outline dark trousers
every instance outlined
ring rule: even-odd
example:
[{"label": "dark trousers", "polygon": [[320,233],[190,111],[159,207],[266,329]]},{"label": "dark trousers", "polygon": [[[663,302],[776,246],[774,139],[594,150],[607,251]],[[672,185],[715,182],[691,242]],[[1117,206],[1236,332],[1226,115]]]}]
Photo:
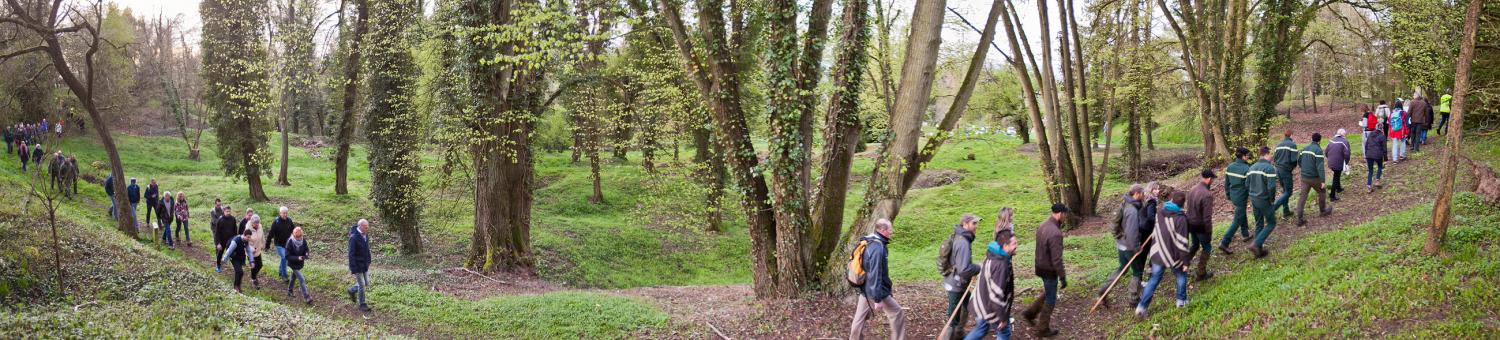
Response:
[{"label": "dark trousers", "polygon": [[[943,317],[950,317],[952,321],[949,323],[950,327],[950,331],[953,336],[949,339],[957,339],[962,337],[963,333],[963,325],[966,325],[967,304],[971,302],[963,297],[969,294],[967,285],[959,287],[962,293],[948,292],[948,306],[947,313]],[[962,304],[958,301],[965,300]]]},{"label": "dark trousers", "polygon": [[[1140,280],[1142,278],[1147,256],[1136,256],[1136,251],[1124,250],[1117,250],[1118,260],[1120,266],[1115,270],[1118,272],[1124,269],[1128,266],[1133,277]],[[1130,260],[1134,257],[1134,261]]]},{"label": "dark trousers", "polygon": [[214,259],[215,257],[216,262],[215,264],[216,268],[222,268],[223,248],[227,246],[222,243],[217,243],[215,253]]},{"label": "dark trousers", "polygon": [[1255,234],[1256,234],[1253,245],[1257,248],[1262,248],[1265,241],[1276,226],[1275,207],[1268,202],[1257,200],[1252,200],[1252,206],[1254,211],[1256,227]]},{"label": "dark trousers", "polygon": [[1200,249],[1205,253],[1205,257],[1212,250],[1211,241],[1211,231],[1204,227],[1203,232],[1189,232],[1190,242],[1189,252],[1187,258],[1190,259],[1194,258],[1197,253]]},{"label": "dark trousers", "polygon": [[1336,200],[1339,194],[1344,191],[1341,182],[1341,178],[1344,171],[1342,170],[1333,170],[1332,173],[1333,173],[1332,182],[1330,189],[1330,197]]},{"label": "dark trousers", "polygon": [[1384,157],[1380,159],[1371,159],[1367,158],[1367,186],[1373,185],[1373,180],[1379,180],[1383,172],[1384,164]]},{"label": "dark trousers", "polygon": [[[148,208],[145,213],[147,213],[145,217],[147,221],[150,221],[153,215],[153,212],[158,203],[157,200],[150,200],[146,200]],[[156,214],[159,215],[161,214]],[[158,220],[159,222],[159,217]]]},{"label": "dark trousers", "polygon": [[1451,113],[1447,112],[1441,112],[1440,122],[1437,128],[1439,134],[1446,135],[1447,130],[1446,129],[1447,124],[1449,120]]},{"label": "dark trousers", "polygon": [[242,279],[244,275],[244,271],[243,269],[244,263],[238,263],[231,261],[234,273],[234,281],[233,286],[236,290],[240,290],[241,286]]},{"label": "dark trousers", "polygon": [[1279,208],[1283,210],[1283,215],[1291,216],[1290,204],[1290,200],[1294,190],[1293,186],[1294,182],[1291,168],[1284,168],[1277,165],[1277,177],[1281,192],[1272,205],[1272,210]]},{"label": "dark trousers", "polygon": [[176,228],[174,231],[175,235],[187,236],[184,238],[179,238],[189,243],[191,243],[190,238],[190,230],[188,230],[188,220],[176,220]]},{"label": "dark trousers", "polygon": [[1249,232],[1250,228],[1248,224],[1247,213],[1247,201],[1241,201],[1237,202],[1231,199],[1232,206],[1234,207],[1233,219],[1228,229],[1221,240],[1220,244],[1221,248],[1227,248],[1233,237],[1237,230],[1241,236],[1248,238],[1250,234]]},{"label": "dark trousers", "polygon": [[258,283],[259,272],[263,269],[262,261],[262,257],[258,255],[253,258],[254,265],[252,269],[250,275],[253,280]]}]

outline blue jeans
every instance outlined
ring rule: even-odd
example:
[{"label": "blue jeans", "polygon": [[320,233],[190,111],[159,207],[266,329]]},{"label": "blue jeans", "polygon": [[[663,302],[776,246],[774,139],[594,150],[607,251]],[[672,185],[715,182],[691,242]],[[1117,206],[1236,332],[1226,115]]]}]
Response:
[{"label": "blue jeans", "polygon": [[[1149,305],[1153,297],[1155,290],[1158,286],[1164,273],[1167,268],[1161,265],[1152,263],[1152,274],[1151,278],[1147,283],[1137,308],[1144,309]],[[1187,300],[1187,272],[1174,268],[1172,270],[1176,279],[1176,298],[1179,300]]]},{"label": "blue jeans", "polygon": [[162,237],[165,245],[170,247],[174,245],[173,238],[172,229],[169,223],[166,225],[162,226],[163,232]]},{"label": "blue jeans", "polygon": [[286,250],[284,246],[275,246],[277,252],[281,259],[280,264],[279,271],[280,277],[285,278],[287,277],[287,271]]},{"label": "blue jeans", "polygon": [[[964,340],[978,340],[983,338],[995,326],[981,320],[977,324],[975,328],[964,337]],[[1006,326],[997,330],[996,335],[996,340],[1010,340],[1012,333],[1012,324],[1007,320]]]},{"label": "blue jeans", "polygon": [[1043,297],[1046,305],[1056,305],[1058,284],[1059,279],[1056,277],[1041,277],[1044,287]]},{"label": "blue jeans", "polygon": [[355,284],[347,289],[348,294],[357,295],[357,300],[358,306],[366,306],[365,299],[368,283],[367,273],[352,273],[355,280]]},{"label": "blue jeans", "polygon": [[130,203],[130,212],[132,216],[132,219],[136,228],[139,229],[140,227],[139,220],[138,222],[137,207],[138,203]]},{"label": "blue jeans", "polygon": [[1383,173],[1384,163],[1384,159],[1367,159],[1367,186],[1373,185],[1373,180],[1379,180]]},{"label": "blue jeans", "polygon": [[299,270],[293,269],[287,284],[287,292],[289,296],[293,292],[293,288],[300,284],[300,289],[304,299],[310,300],[310,296],[306,285],[305,278]]},{"label": "blue jeans", "polygon": [[109,198],[111,203],[110,207],[108,211],[112,219],[117,218],[116,211],[116,206],[115,197],[112,195],[107,195]]}]

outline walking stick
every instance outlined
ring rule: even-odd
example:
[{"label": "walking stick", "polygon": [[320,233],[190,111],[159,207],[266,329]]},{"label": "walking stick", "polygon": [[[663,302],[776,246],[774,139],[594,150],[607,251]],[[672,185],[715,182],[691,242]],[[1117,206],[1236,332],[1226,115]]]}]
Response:
[{"label": "walking stick", "polygon": [[1144,251],[1151,242],[1148,238],[1148,242],[1144,243],[1132,258],[1121,268],[1120,272],[1115,275],[1115,279],[1111,282],[1102,295],[1098,298],[1089,311],[1092,313],[1098,308],[1123,276],[1124,271],[1131,269],[1129,265],[1135,261]]},{"label": "walking stick", "polygon": [[949,336],[952,325],[958,313],[963,306],[964,302],[968,296],[970,296],[973,289],[977,276],[971,278],[968,287],[952,311],[940,334],[939,339],[946,340],[950,340]]}]

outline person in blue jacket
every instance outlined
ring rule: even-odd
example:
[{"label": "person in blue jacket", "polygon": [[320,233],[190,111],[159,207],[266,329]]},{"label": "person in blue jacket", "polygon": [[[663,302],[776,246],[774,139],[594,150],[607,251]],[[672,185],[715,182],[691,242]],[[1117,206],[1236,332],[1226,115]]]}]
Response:
[{"label": "person in blue jacket", "polygon": [[356,225],[351,228],[348,243],[348,267],[355,280],[355,284],[348,288],[347,292],[352,302],[358,304],[358,309],[364,312],[370,312],[371,310],[366,303],[365,297],[368,286],[368,279],[367,274],[371,260],[368,233],[368,221],[362,218]]}]

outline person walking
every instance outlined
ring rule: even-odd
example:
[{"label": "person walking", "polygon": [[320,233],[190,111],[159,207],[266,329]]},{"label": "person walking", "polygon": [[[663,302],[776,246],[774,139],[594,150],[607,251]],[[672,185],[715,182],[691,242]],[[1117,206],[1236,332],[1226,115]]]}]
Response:
[{"label": "person walking", "polygon": [[[1146,238],[1141,234],[1141,228],[1148,225],[1144,222],[1143,207],[1142,201],[1145,197],[1144,188],[1139,185],[1132,185],[1124,197],[1113,224],[1113,231],[1119,266],[1115,271],[1124,275],[1123,271],[1128,267],[1132,277],[1130,286],[1134,287],[1132,300],[1138,299],[1141,287],[1142,272],[1144,268],[1145,258],[1135,256]],[[1110,280],[1098,290],[1102,296],[1109,287]],[[1102,301],[1102,307],[1109,308],[1110,301],[1106,296]]]},{"label": "person walking", "polygon": [[[169,248],[175,248],[174,245],[171,224],[172,219],[171,214],[173,201],[170,199],[160,199],[155,206],[157,224],[162,230],[162,239],[165,245]],[[165,197],[171,197],[171,192],[165,192]]]},{"label": "person walking", "polygon": [[13,148],[14,138],[13,130],[9,126],[3,127],[3,140],[6,146],[6,153],[8,154],[14,152]]},{"label": "person walking", "polygon": [[19,157],[21,164],[21,169],[23,172],[28,170],[28,164],[30,163],[29,150],[29,146],[24,142],[19,145],[18,151]]},{"label": "person walking", "polygon": [[300,289],[303,296],[305,304],[311,305],[312,301],[306,285],[305,278],[301,272],[307,258],[310,253],[310,248],[305,238],[302,228],[298,227],[293,229],[290,236],[285,244],[284,256],[286,259],[287,265],[291,270],[286,282],[287,292],[287,296],[292,296],[294,287],[300,285]]},{"label": "person walking", "polygon": [[860,295],[850,328],[849,340],[862,339],[867,319],[874,312],[882,312],[888,320],[891,340],[905,339],[905,312],[893,294],[888,268],[887,247],[893,233],[893,226],[888,219],[882,218],[875,221],[874,232],[861,238],[867,244],[861,256],[861,268],[865,271],[864,283],[856,286],[856,292]]},{"label": "person walking", "polygon": [[41,166],[43,155],[45,154],[45,150],[41,144],[37,143],[32,146],[31,151],[32,163],[35,167],[40,168]]},{"label": "person walking", "polygon": [[1438,111],[1440,115],[1440,121],[1437,128],[1439,134],[1446,135],[1446,127],[1450,117],[1451,111],[1451,102],[1453,98],[1451,94],[1443,94],[1440,98],[1438,107]]},{"label": "person walking", "polygon": [[[216,259],[218,259],[227,248],[229,241],[237,234],[235,225],[237,224],[234,217],[229,212],[226,207],[225,214],[214,221],[212,228],[214,235],[216,246]],[[216,271],[222,271],[222,260],[216,263]]]},{"label": "person walking", "polygon": [[359,310],[367,313],[371,311],[366,302],[366,293],[369,284],[367,274],[372,259],[369,245],[368,230],[368,221],[362,218],[351,228],[347,250],[347,265],[356,283],[346,290],[352,303],[356,303]]},{"label": "person walking", "polygon": [[[1194,279],[1200,281],[1209,279],[1213,277],[1213,273],[1208,271],[1207,267],[1211,252],[1213,219],[1215,200],[1210,188],[1217,176],[1213,170],[1205,169],[1200,172],[1200,182],[1187,192],[1185,206],[1181,201],[1178,205],[1186,214],[1186,230],[1190,239],[1190,244],[1184,262],[1184,266],[1192,266],[1194,270]],[[1196,256],[1197,261],[1195,265],[1191,263]]]},{"label": "person walking", "polygon": [[1255,236],[1253,243],[1248,249],[1257,259],[1266,256],[1267,252],[1263,250],[1264,242],[1275,228],[1276,221],[1274,200],[1276,196],[1277,184],[1277,169],[1272,163],[1272,156],[1269,147],[1260,147],[1260,159],[1249,168],[1246,180],[1248,192],[1256,223]]},{"label": "person walking", "polygon": [[111,217],[112,218],[116,218],[116,205],[115,190],[113,184],[113,176],[108,174],[103,184],[103,188],[105,192],[107,197],[109,197],[111,203],[110,207],[108,211]]},{"label": "person walking", "polygon": [[287,264],[286,243],[296,226],[289,217],[289,209],[285,206],[281,206],[278,210],[278,216],[273,222],[270,229],[270,236],[278,254],[281,260],[278,272],[280,278],[287,279]]},{"label": "person walking", "polygon": [[1411,133],[1414,134],[1411,146],[1412,152],[1421,152],[1421,146],[1426,143],[1427,132],[1430,128],[1433,121],[1433,114],[1431,106],[1423,95],[1418,95],[1413,98],[1409,114],[1411,118]]},{"label": "person walking", "polygon": [[[249,230],[239,235],[230,238],[224,252],[220,259],[221,261],[229,261],[232,266],[235,279],[233,287],[237,293],[242,293],[241,285],[244,274],[244,266],[247,265],[247,260],[257,255],[256,249],[249,244],[251,235]],[[256,265],[253,263],[248,263],[253,271]]]},{"label": "person walking", "polygon": [[1306,225],[1304,210],[1309,191],[1317,191],[1318,207],[1320,216],[1329,214],[1332,210],[1327,205],[1327,191],[1324,186],[1325,178],[1325,155],[1319,143],[1321,139],[1321,134],[1313,132],[1311,142],[1301,152],[1300,158],[1301,176],[1301,185],[1297,205],[1297,226],[1301,227]]},{"label": "person walking", "polygon": [[176,197],[176,201],[173,207],[174,216],[176,221],[176,227],[175,232],[184,236],[181,240],[184,240],[187,246],[191,246],[190,231],[188,228],[189,208],[185,192],[179,192]]},{"label": "person walking", "polygon": [[216,197],[214,200],[214,206],[210,213],[211,223],[216,224],[219,219],[224,215],[225,210],[223,205],[221,199]]},{"label": "person walking", "polygon": [[1170,200],[1164,204],[1157,225],[1157,229],[1153,234],[1153,243],[1150,248],[1152,269],[1152,274],[1135,309],[1135,314],[1141,318],[1147,317],[1147,309],[1166,270],[1171,269],[1176,279],[1176,306],[1181,309],[1189,303],[1187,292],[1187,281],[1188,275],[1186,271],[1189,256],[1187,231],[1188,217],[1179,205],[1187,197],[1181,192],[1173,192]]},{"label": "person walking", "polygon": [[1285,130],[1284,139],[1276,145],[1273,161],[1276,167],[1276,177],[1279,181],[1281,192],[1274,203],[1272,208],[1279,208],[1282,212],[1282,218],[1288,218],[1292,216],[1289,203],[1293,192],[1293,172],[1299,164],[1299,154],[1298,147],[1293,140],[1291,130]]},{"label": "person walking", "polygon": [[[146,221],[152,221],[152,208],[156,207],[160,201],[159,188],[155,178],[150,178],[149,182],[144,191],[144,198],[148,208],[146,212]],[[158,213],[157,216],[161,216]]]},{"label": "person walking", "polygon": [[1038,227],[1036,233],[1037,238],[1034,270],[1043,282],[1043,291],[1022,314],[1024,321],[1033,326],[1035,337],[1051,337],[1060,333],[1051,327],[1051,317],[1055,308],[1058,289],[1064,289],[1068,286],[1063,257],[1063,248],[1064,237],[1060,227],[1070,209],[1061,203],[1055,203],[1051,209],[1051,216]]},{"label": "person walking", "polygon": [[1364,141],[1365,152],[1364,156],[1367,164],[1367,190],[1374,192],[1375,187],[1379,186],[1384,167],[1387,152],[1386,147],[1386,135],[1377,131],[1370,133]]},{"label": "person walking", "polygon": [[1012,337],[1011,309],[1014,299],[1014,272],[1011,260],[1018,247],[1018,240],[1014,236],[1013,211],[1009,206],[1001,209],[997,217],[994,240],[988,243],[983,264],[975,282],[974,300],[971,304],[976,320],[974,329],[967,333],[964,340],[977,340],[983,338],[991,329],[995,330],[997,340],[1008,340]]},{"label": "person walking", "polygon": [[946,245],[939,248],[946,248],[945,264],[940,270],[944,276],[943,281],[943,286],[948,296],[948,306],[947,313],[950,317],[948,339],[957,339],[963,336],[963,326],[966,322],[966,307],[960,302],[968,299],[970,279],[979,273],[980,268],[972,263],[972,244],[980,217],[967,213],[962,215],[958,224],[954,225],[953,232],[946,241]]},{"label": "person walking", "polygon": [[252,208],[247,208],[243,215],[243,219],[240,220],[237,227],[237,232],[241,232],[246,229],[250,220],[251,216],[256,216]]},{"label": "person walking", "polygon": [[1349,145],[1349,141],[1345,138],[1346,130],[1341,128],[1337,132],[1335,136],[1328,145],[1325,151],[1327,167],[1333,173],[1331,186],[1329,190],[1329,200],[1333,202],[1339,201],[1338,195],[1344,191],[1342,184],[1342,176],[1348,169],[1348,162],[1351,156],[1351,149]]},{"label": "person walking", "polygon": [[246,221],[248,221],[246,231],[249,235],[249,245],[256,250],[253,259],[254,265],[251,270],[250,274],[254,288],[258,290],[260,288],[259,279],[259,274],[263,267],[262,252],[268,248],[266,231],[262,228],[261,220],[258,215],[247,215]]},{"label": "person walking", "polygon": [[1410,129],[1407,123],[1408,119],[1406,111],[1398,109],[1393,111],[1390,121],[1390,125],[1387,129],[1390,131],[1388,137],[1392,142],[1390,156],[1393,164],[1405,160],[1408,143],[1408,138],[1410,134]]},{"label": "person walking", "polygon": [[137,207],[141,199],[141,189],[136,182],[136,178],[131,178],[128,186],[127,187],[127,197],[130,208],[131,219],[138,231],[140,228],[139,216],[137,213]]},{"label": "person walking", "polygon": [[1234,253],[1228,248],[1237,230],[1245,242],[1250,240],[1249,227],[1247,217],[1247,206],[1249,199],[1248,184],[1247,180],[1251,165],[1249,163],[1251,159],[1250,150],[1243,147],[1237,147],[1235,153],[1235,161],[1228,166],[1225,171],[1225,187],[1226,195],[1234,209],[1232,222],[1220,242],[1220,252],[1227,256]]}]

